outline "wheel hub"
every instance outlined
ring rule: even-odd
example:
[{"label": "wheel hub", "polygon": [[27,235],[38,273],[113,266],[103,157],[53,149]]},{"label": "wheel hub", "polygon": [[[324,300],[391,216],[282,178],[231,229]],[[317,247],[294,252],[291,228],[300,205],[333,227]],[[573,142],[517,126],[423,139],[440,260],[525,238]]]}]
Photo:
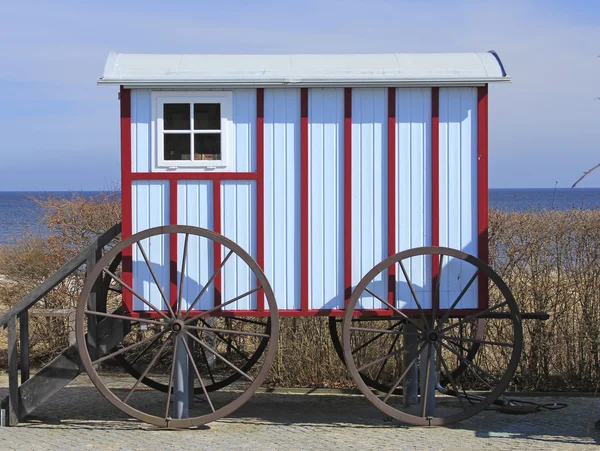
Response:
[{"label": "wheel hub", "polygon": [[181,320],[176,320],[171,323],[171,330],[176,333],[179,333],[184,330],[184,322]]},{"label": "wheel hub", "polygon": [[439,340],[439,335],[437,331],[433,330],[431,331],[430,331],[426,334],[427,340],[428,341],[433,343]]}]

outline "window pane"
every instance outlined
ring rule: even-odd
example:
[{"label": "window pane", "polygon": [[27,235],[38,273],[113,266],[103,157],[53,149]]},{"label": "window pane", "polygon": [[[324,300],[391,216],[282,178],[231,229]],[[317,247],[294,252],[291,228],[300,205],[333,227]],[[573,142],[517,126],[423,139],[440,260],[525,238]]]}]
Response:
[{"label": "window pane", "polygon": [[164,134],[164,160],[190,160],[190,134]]},{"label": "window pane", "polygon": [[221,160],[221,134],[194,134],[194,160]]},{"label": "window pane", "polygon": [[176,104],[164,104],[164,130],[190,130],[190,103],[178,103]]},{"label": "window pane", "polygon": [[194,104],[194,130],[221,130],[221,121],[220,104],[203,103],[201,104]]}]

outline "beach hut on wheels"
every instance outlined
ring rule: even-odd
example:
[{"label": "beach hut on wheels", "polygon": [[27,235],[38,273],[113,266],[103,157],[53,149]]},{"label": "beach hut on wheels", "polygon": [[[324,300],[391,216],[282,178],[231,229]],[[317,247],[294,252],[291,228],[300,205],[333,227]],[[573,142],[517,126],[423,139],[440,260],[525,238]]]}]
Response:
[{"label": "beach hut on wheels", "polygon": [[[99,84],[120,86],[123,241],[107,252],[89,276],[78,311],[78,332],[83,363],[93,381],[110,401],[129,415],[162,426],[193,426],[220,418],[242,405],[263,381],[277,351],[278,317],[328,315],[334,345],[360,390],[387,415],[412,424],[443,424],[468,417],[495,401],[509,382],[520,355],[521,331],[519,312],[510,291],[487,265],[488,84],[509,81],[497,53],[461,54],[291,55],[148,55],[110,54]],[[115,347],[91,355],[83,335],[88,321],[108,317],[128,325],[122,341]],[[96,372],[96,363],[114,357],[134,378],[131,389],[123,397]],[[507,335],[503,343],[485,340],[486,321],[504,322]],[[106,287],[106,307],[89,307],[89,290],[101,281]]]},{"label": "beach hut on wheels", "polygon": [[[279,55],[151,55],[109,54],[99,85],[120,85],[123,241],[105,255],[90,277],[86,290],[102,275],[120,292],[122,316],[131,319],[123,349],[111,352],[139,382],[124,399],[114,394],[98,375],[84,345],[80,348],[88,374],[113,404],[134,417],[160,425],[199,425],[226,415],[242,404],[263,381],[276,352],[278,317],[328,315],[335,346],[359,388],[378,407],[392,417],[415,424],[442,424],[469,416],[496,399],[509,381],[520,354],[521,331],[517,308],[506,286],[487,265],[488,84],[509,81],[497,53],[461,54]],[[509,325],[507,343],[486,342],[481,318],[492,317]],[[476,358],[485,343],[505,367],[486,370]],[[161,409],[154,412],[136,387],[151,386],[163,397]],[[101,315],[81,304],[78,333],[83,337],[85,317]],[[205,403],[190,402],[185,391],[203,395]],[[466,389],[489,390],[475,402]]]},{"label": "beach hut on wheels", "polygon": [[[488,85],[510,81],[497,54],[491,52],[456,54],[291,55],[158,55],[110,54],[99,84],[120,86],[122,190],[122,240],[102,253],[89,273],[78,304],[76,330],[81,366],[104,396],[125,414],[162,427],[200,426],[239,409],[262,384],[277,353],[279,317],[328,316],[332,343],[359,389],[376,407],[394,419],[417,425],[440,425],[462,420],[496,402],[509,383],[520,357],[522,341],[521,315],[509,289],[488,264]],[[115,386],[97,370],[112,361],[132,377]],[[488,334],[502,329],[501,342]],[[12,407],[27,387],[12,396]]]}]

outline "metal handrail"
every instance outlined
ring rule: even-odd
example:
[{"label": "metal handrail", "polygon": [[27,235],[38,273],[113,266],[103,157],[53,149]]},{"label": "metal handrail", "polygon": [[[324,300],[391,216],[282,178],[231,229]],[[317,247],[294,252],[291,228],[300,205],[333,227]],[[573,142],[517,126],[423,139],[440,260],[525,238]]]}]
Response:
[{"label": "metal handrail", "polygon": [[121,223],[117,223],[95,240],[90,243],[85,249],[66,263],[51,276],[26,295],[16,304],[4,313],[0,318],[0,327],[6,327],[10,320],[26,311],[34,305],[49,292],[67,277],[86,262],[91,253],[95,253],[99,249],[105,246],[121,233]]}]

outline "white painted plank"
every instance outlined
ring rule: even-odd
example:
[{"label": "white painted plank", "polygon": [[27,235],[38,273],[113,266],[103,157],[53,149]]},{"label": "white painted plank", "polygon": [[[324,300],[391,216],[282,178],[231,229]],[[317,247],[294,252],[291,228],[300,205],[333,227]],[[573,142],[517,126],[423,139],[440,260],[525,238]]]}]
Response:
[{"label": "white painted plank", "polygon": [[[352,269],[352,283],[354,287],[368,271],[387,256],[387,116],[387,89],[354,89],[352,97]],[[387,291],[387,269],[371,283],[370,290],[385,298]],[[383,304],[370,296],[363,296],[357,305],[359,309],[386,308]]]},{"label": "white painted plank", "polygon": [[131,135],[132,139],[132,168],[133,172],[150,172],[151,168],[151,123],[152,119],[151,96],[150,91],[145,89],[131,89],[131,125],[132,131]]},{"label": "white painted plank", "polygon": [[[221,186],[221,216],[222,234],[233,241],[249,253],[252,258],[256,258],[256,181],[222,181]],[[234,253],[222,269],[222,283],[223,303],[248,291],[257,286],[256,278],[247,264]],[[256,310],[256,293],[241,299],[225,307],[224,310]],[[224,259],[230,249],[223,247],[221,253]]]},{"label": "white painted plank", "polygon": [[[458,249],[477,256],[477,92],[476,88],[440,88],[440,245]],[[441,290],[440,307],[447,307],[454,301],[473,274],[475,268],[454,258],[444,264]],[[477,282],[475,282],[456,308],[475,308],[477,304]]]},{"label": "white painted plank", "polygon": [[309,89],[309,280],[309,309],[338,309],[344,307],[344,234],[343,209],[344,181],[343,177],[344,153],[343,131],[344,111],[344,89]]},{"label": "white painted plank", "polygon": [[[213,220],[212,216],[213,206],[213,183],[209,181],[179,181],[178,186],[177,206],[178,224],[187,225],[213,230]],[[190,234],[188,244],[185,273],[182,296],[182,309],[186,310],[199,294],[214,272],[214,246],[213,241]],[[207,310],[214,306],[214,290],[210,286],[193,309]],[[178,234],[178,291],[180,288],[180,280],[184,250],[185,234]]]},{"label": "white painted plank", "polygon": [[[396,90],[396,240],[396,251],[431,245],[431,88],[401,88]],[[423,308],[431,308],[431,282],[432,278],[430,257],[414,257],[403,263]],[[399,268],[397,268],[397,305],[406,309],[413,309],[417,307],[404,276]]]},{"label": "white painted plank", "polygon": [[[160,181],[134,181],[132,188],[132,234],[146,229],[168,224],[169,218],[169,187],[168,182]],[[132,251],[132,266],[133,288],[154,305],[166,309],[158,288],[155,283],[139,249],[135,246]],[[162,286],[168,288],[169,281],[169,238],[163,235],[157,235],[140,241]],[[133,310],[147,310],[151,309],[134,296]]]},{"label": "white painted plank", "polygon": [[241,172],[245,172],[256,171],[256,89],[239,89],[233,90],[232,101],[232,134],[233,162],[232,171]]},{"label": "white painted plank", "polygon": [[265,206],[265,273],[272,285],[279,309],[300,309],[300,91],[296,89],[277,90],[273,89],[266,89],[264,98],[265,128],[264,158],[265,164],[264,186]]}]

